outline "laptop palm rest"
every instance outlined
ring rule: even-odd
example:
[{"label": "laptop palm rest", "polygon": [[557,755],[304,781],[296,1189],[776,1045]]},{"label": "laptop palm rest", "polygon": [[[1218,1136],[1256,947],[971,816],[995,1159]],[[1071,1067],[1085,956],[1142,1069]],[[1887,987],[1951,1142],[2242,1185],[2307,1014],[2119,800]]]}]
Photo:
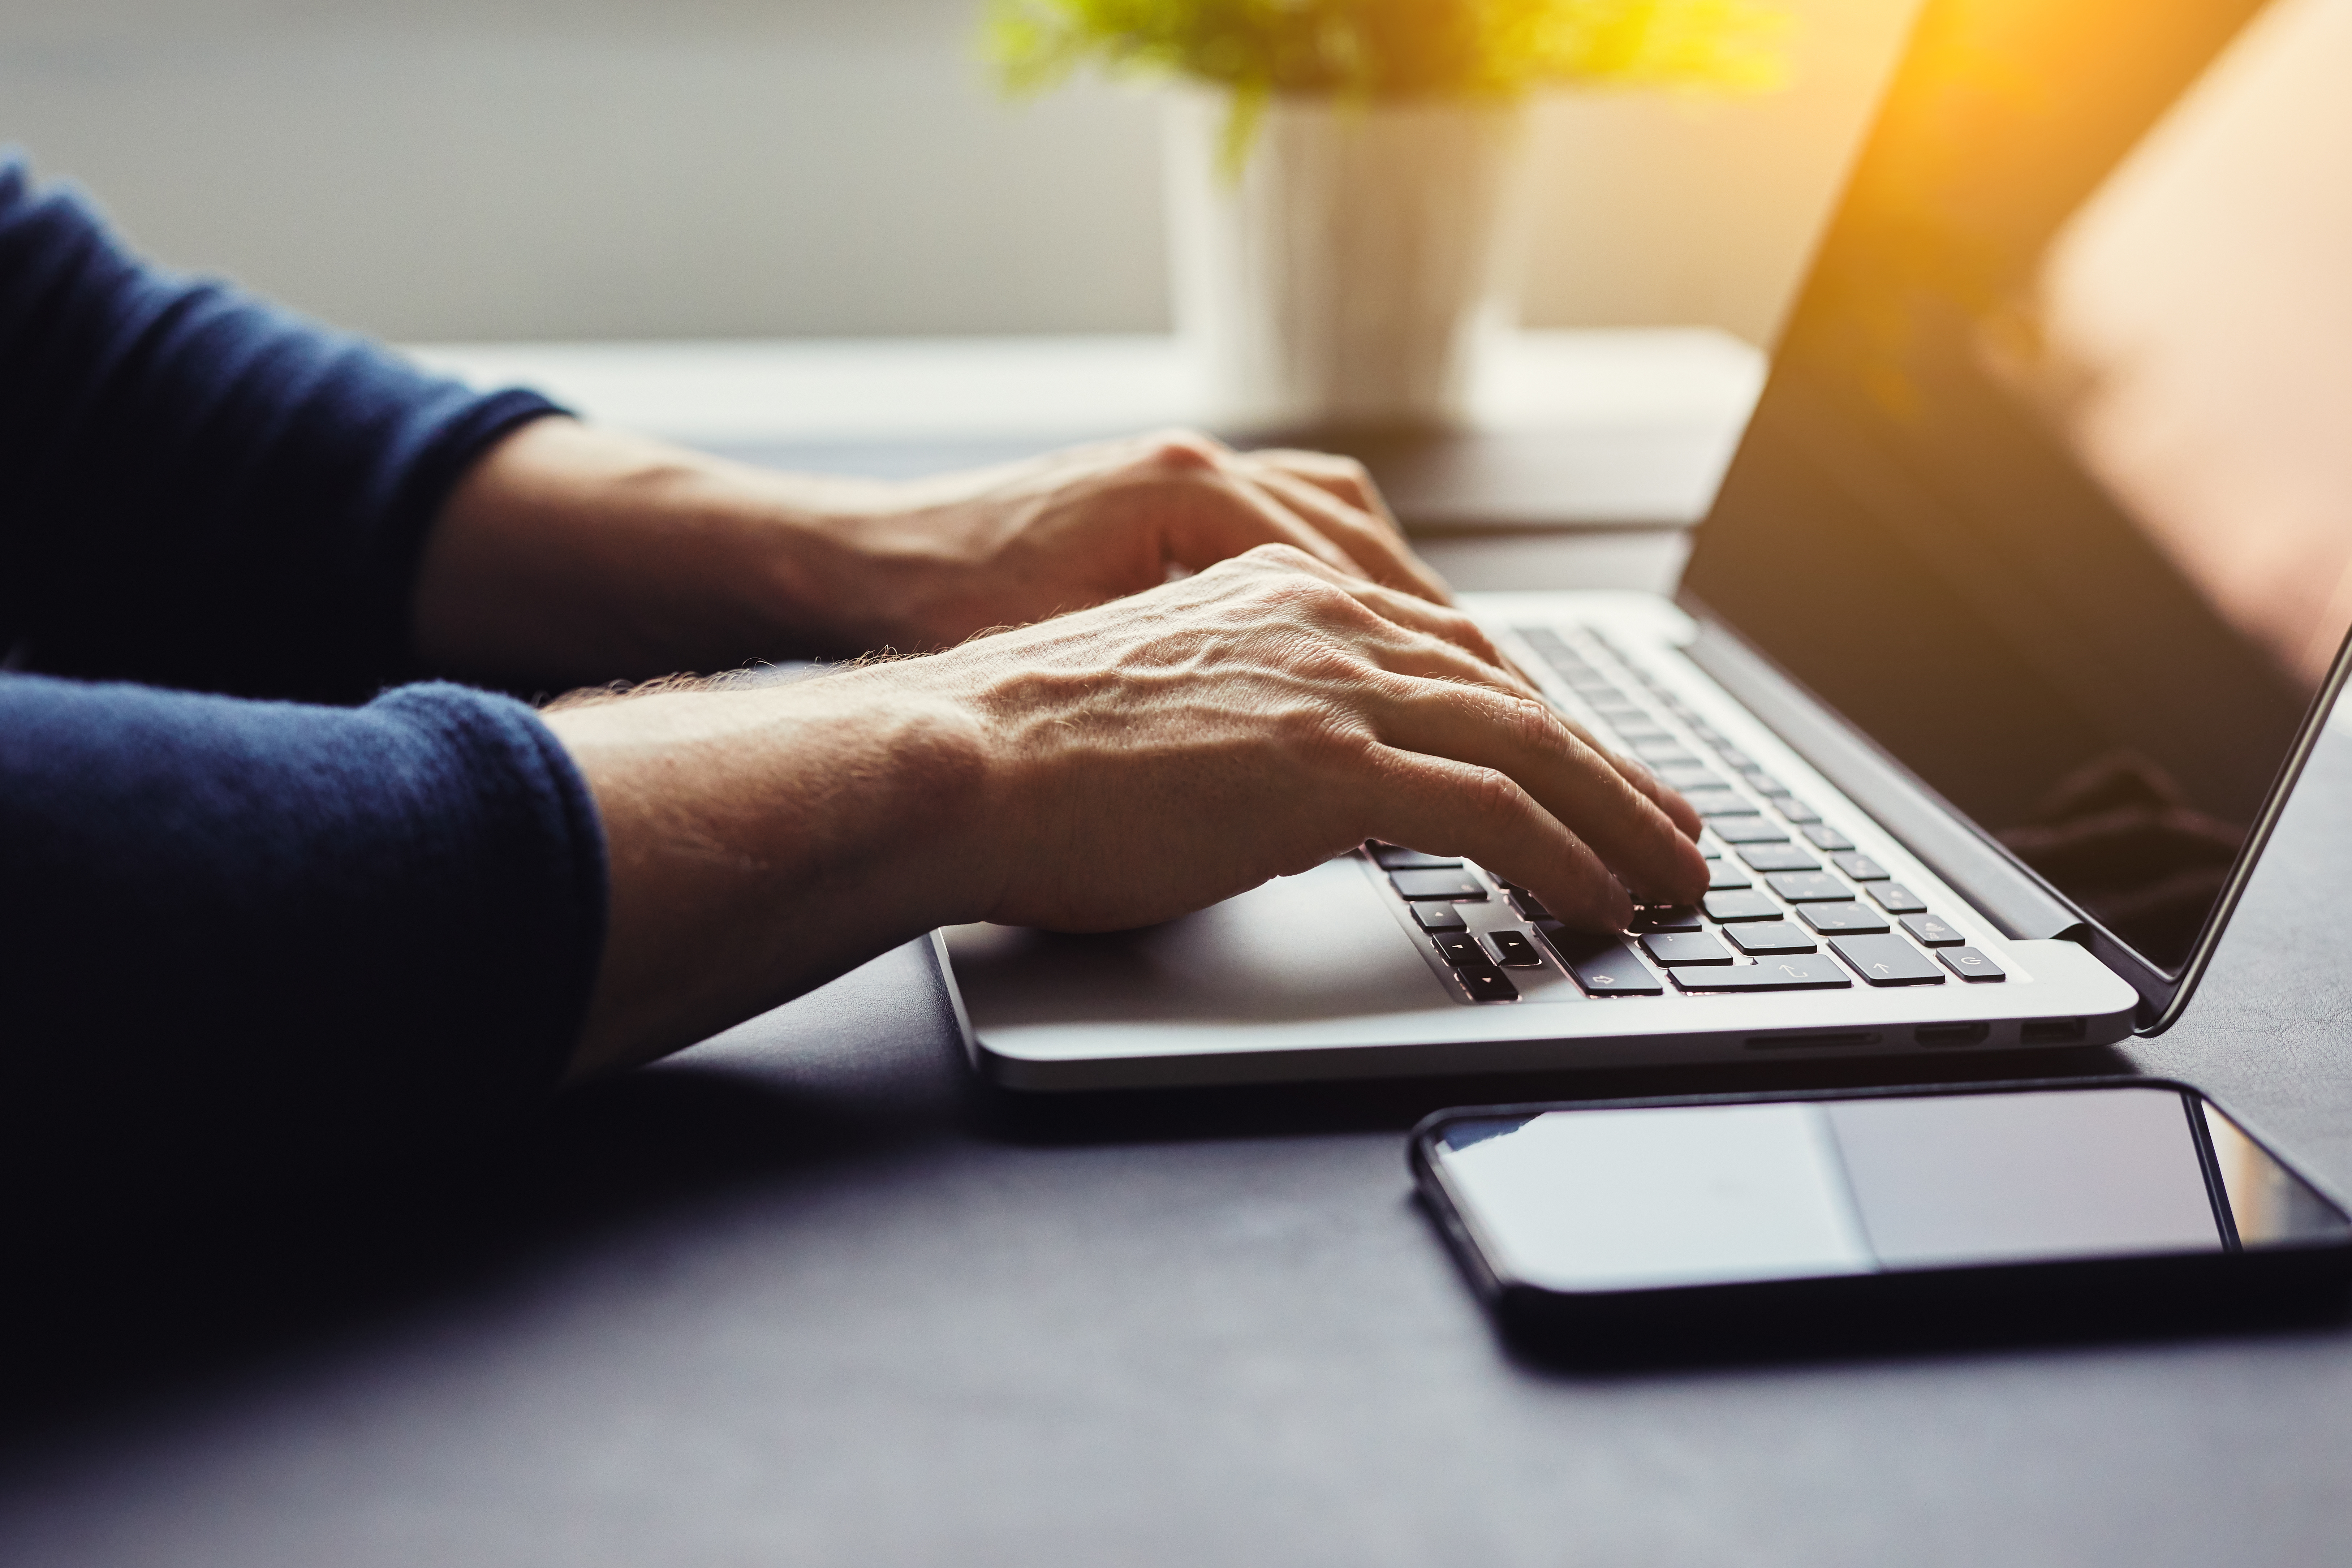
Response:
[{"label": "laptop palm rest", "polygon": [[1118,933],[1067,935],[991,925],[952,927],[943,934],[971,1026],[981,1031],[1027,1025],[1211,1022],[1265,1024],[1345,1018],[1447,1007],[1456,1005],[1355,862],[1343,857],[1161,925]]}]

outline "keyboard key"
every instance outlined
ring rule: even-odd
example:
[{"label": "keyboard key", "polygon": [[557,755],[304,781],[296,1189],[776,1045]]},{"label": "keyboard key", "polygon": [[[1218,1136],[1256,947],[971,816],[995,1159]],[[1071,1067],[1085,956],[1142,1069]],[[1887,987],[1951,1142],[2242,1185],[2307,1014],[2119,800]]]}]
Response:
[{"label": "keyboard key", "polygon": [[1400,896],[1408,900],[1485,900],[1487,895],[1485,887],[1465,870],[1403,870],[1391,873],[1390,879]]},{"label": "keyboard key", "polygon": [[1817,955],[1767,959],[1752,966],[1679,969],[1672,971],[1677,988],[1691,992],[1749,992],[1851,988],[1852,979],[1825,955]]},{"label": "keyboard key", "polygon": [[1821,821],[1818,814],[1811,806],[1790,795],[1766,791],[1767,804],[1786,820],[1795,824],[1812,824]]},{"label": "keyboard key", "polygon": [[1940,918],[1932,914],[1922,913],[1904,917],[1900,923],[1908,934],[1922,944],[1930,947],[1959,946],[1965,944],[1966,939],[1960,932]]},{"label": "keyboard key", "polygon": [[1547,941],[1588,994],[1597,996],[1659,995],[1664,989],[1658,979],[1615,938],[1548,929],[1544,932]]},{"label": "keyboard key", "polygon": [[1815,952],[1818,949],[1814,937],[1789,921],[1784,920],[1728,927],[1723,933],[1740,952],[1752,955],[1770,955]]},{"label": "keyboard key", "polygon": [[1805,904],[1800,908],[1800,916],[1813,931],[1826,934],[1867,934],[1886,933],[1890,929],[1885,918],[1881,913],[1864,905],[1849,901]]},{"label": "keyboard key", "polygon": [[1685,750],[1677,742],[1669,741],[1630,743],[1628,747],[1633,756],[1653,768],[1698,763],[1699,759]]},{"label": "keyboard key", "polygon": [[1475,1002],[1506,1002],[1517,1000],[1520,993],[1511,980],[1490,964],[1482,968],[1464,968],[1456,972],[1456,976]]},{"label": "keyboard key", "polygon": [[1874,881],[1885,879],[1889,875],[1886,869],[1866,855],[1857,852],[1832,855],[1832,862],[1848,877],[1857,881]]},{"label": "keyboard key", "polygon": [[1703,900],[1703,907],[1708,918],[1719,922],[1739,922],[1759,921],[1775,921],[1783,918],[1783,910],[1778,903],[1761,893],[1753,891],[1709,892]]},{"label": "keyboard key", "polygon": [[1946,977],[1943,970],[1902,938],[1892,935],[1834,937],[1830,944],[1834,952],[1854,968],[1868,984],[1876,986],[1942,984]]},{"label": "keyboard key", "polygon": [[1610,721],[1610,726],[1626,746],[1650,746],[1663,743],[1678,747],[1680,743],[1669,731],[1645,717]]},{"label": "keyboard key", "polygon": [[1718,858],[1707,862],[1710,877],[1709,889],[1716,891],[1746,889],[1751,886],[1751,880],[1738,865]]},{"label": "keyboard key", "polygon": [[1491,966],[1492,959],[1475,935],[1465,933],[1438,934],[1433,940],[1435,946],[1447,962],[1458,968]]},{"label": "keyboard key", "polygon": [[1971,945],[1941,950],[1938,954],[1943,963],[1967,982],[2005,982],[2005,972],[1996,961]]},{"label": "keyboard key", "polygon": [[1637,906],[1634,918],[1628,930],[1636,933],[1654,931],[1675,932],[1697,931],[1703,929],[1697,910],[1690,906]]},{"label": "keyboard key", "polygon": [[1722,789],[1681,791],[1685,800],[1699,816],[1709,819],[1723,816],[1752,816],[1758,814],[1759,809],[1755,803],[1735,791],[1726,788]]},{"label": "keyboard key", "polygon": [[1834,877],[1819,871],[1777,873],[1767,876],[1768,886],[1783,900],[1794,903],[1848,900],[1853,896],[1852,889]]},{"label": "keyboard key", "polygon": [[1888,882],[1866,889],[1872,900],[1890,914],[1924,913],[1927,906],[1906,888],[1898,883]]},{"label": "keyboard key", "polygon": [[1455,906],[1450,902],[1423,902],[1411,906],[1415,920],[1423,931],[1432,933],[1459,931],[1466,929],[1465,921]]},{"label": "keyboard key", "polygon": [[1727,743],[1716,746],[1717,753],[1723,763],[1736,771],[1744,772],[1759,768],[1754,760],[1744,752]]},{"label": "keyboard key", "polygon": [[1700,763],[1655,770],[1663,783],[1679,791],[1728,788],[1722,776]]},{"label": "keyboard key", "polygon": [[1377,841],[1369,841],[1365,847],[1374,862],[1385,870],[1455,869],[1464,864],[1459,857],[1441,857]]},{"label": "keyboard key", "polygon": [[1487,938],[1503,966],[1520,968],[1542,968],[1543,961],[1538,950],[1526,934],[1516,931],[1504,930],[1489,932]]},{"label": "keyboard key", "polygon": [[1833,826],[1817,823],[1801,826],[1801,831],[1803,837],[1816,847],[1825,851],[1851,850],[1854,848],[1853,841]]},{"label": "keyboard key", "polygon": [[1819,872],[1820,861],[1796,846],[1784,844],[1746,847],[1739,851],[1740,858],[1751,869],[1765,872]]},{"label": "keyboard key", "polygon": [[1658,964],[1671,968],[1683,965],[1728,965],[1732,961],[1732,954],[1712,936],[1703,933],[1659,933],[1642,936],[1640,944]]},{"label": "keyboard key", "polygon": [[1785,842],[1788,835],[1780,826],[1760,816],[1719,817],[1709,822],[1709,826],[1722,842],[1734,845],[1769,842]]},{"label": "keyboard key", "polygon": [[1509,904],[1519,916],[1534,923],[1542,923],[1554,920],[1549,912],[1531,892],[1516,886],[1509,886],[1507,890]]},{"label": "keyboard key", "polygon": [[1696,842],[1696,846],[1703,858],[1712,861],[1721,858],[1723,847],[1722,844],[1712,836],[1703,830],[1702,835]]}]

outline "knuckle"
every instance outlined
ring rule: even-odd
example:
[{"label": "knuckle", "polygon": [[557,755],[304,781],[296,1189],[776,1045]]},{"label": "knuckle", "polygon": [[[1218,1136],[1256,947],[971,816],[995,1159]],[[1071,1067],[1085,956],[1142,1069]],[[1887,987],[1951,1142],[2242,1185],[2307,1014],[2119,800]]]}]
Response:
[{"label": "knuckle", "polygon": [[1147,438],[1142,462],[1149,467],[1172,473],[1189,473],[1218,468],[1226,450],[1223,444],[1202,433],[1188,429],[1173,429],[1155,433]]},{"label": "knuckle", "polygon": [[1483,765],[1470,766],[1465,774],[1462,806],[1475,818],[1491,828],[1500,826],[1519,817],[1522,793],[1516,782],[1499,769]]}]

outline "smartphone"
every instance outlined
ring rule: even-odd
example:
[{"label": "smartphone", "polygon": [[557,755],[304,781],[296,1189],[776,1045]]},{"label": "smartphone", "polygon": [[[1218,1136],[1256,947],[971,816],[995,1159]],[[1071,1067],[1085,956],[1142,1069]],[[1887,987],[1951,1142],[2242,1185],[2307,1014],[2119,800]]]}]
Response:
[{"label": "smartphone", "polygon": [[1420,1192],[1472,1282],[1510,1334],[1558,1352],[1602,1359],[1893,1339],[2126,1332],[2283,1313],[2340,1312],[2352,1279],[2352,1217],[2191,1087],[2172,1080],[2111,1079],[1507,1106],[1441,1110],[1414,1128],[1409,1154]]}]

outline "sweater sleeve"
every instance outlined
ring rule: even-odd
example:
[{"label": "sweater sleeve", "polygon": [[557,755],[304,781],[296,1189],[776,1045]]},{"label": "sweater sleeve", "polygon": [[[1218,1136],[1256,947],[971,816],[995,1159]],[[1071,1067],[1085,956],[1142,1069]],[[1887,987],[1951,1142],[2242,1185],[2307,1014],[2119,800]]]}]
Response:
[{"label": "sweater sleeve", "polygon": [[0,650],[18,668],[228,692],[344,701],[361,699],[409,670],[409,608],[425,535],[448,492],[473,460],[517,424],[557,410],[545,398],[520,390],[484,395],[426,374],[377,346],[301,320],[221,284],[161,273],[129,255],[70,191],[33,188],[21,160],[0,154]]},{"label": "sweater sleeve", "polygon": [[0,1065],[13,1106],[236,1104],[236,1123],[273,1104],[333,1137],[443,1133],[499,1120],[551,1088],[577,1034],[600,955],[605,907],[604,845],[593,804],[566,752],[526,706],[447,684],[408,686],[356,709],[245,700],[17,675],[0,677]]}]

